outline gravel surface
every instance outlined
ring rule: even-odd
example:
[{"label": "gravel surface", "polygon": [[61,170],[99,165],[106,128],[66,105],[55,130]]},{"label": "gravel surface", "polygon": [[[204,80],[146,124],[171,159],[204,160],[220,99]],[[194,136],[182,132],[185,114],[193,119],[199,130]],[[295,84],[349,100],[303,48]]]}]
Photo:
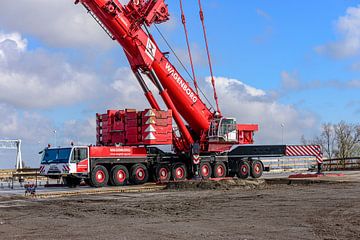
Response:
[{"label": "gravel surface", "polygon": [[168,190],[150,193],[127,193],[96,195],[87,195],[53,199],[27,199],[20,197],[0,197],[0,239],[249,239],[360,239],[360,183],[313,184],[307,185],[290,185],[282,184],[268,185],[261,181],[254,184],[244,184],[239,180],[230,184],[218,183],[189,186],[173,187]]}]

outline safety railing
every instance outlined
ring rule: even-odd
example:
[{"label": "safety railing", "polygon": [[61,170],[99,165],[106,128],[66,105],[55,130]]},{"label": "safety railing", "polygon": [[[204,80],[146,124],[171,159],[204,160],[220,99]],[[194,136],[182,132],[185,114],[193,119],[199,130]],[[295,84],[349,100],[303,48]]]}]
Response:
[{"label": "safety railing", "polygon": [[357,158],[347,158],[329,159],[325,159],[323,165],[323,170],[326,171],[346,170],[359,170],[360,168],[360,157],[355,157]]}]

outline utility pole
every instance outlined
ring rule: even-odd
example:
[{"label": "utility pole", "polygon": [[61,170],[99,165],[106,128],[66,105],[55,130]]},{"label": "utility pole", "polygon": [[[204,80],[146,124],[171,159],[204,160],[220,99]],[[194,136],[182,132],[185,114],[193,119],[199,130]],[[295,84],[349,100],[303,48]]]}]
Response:
[{"label": "utility pole", "polygon": [[282,134],[282,144],[284,144],[284,132],[285,124],[283,123],[281,124]]},{"label": "utility pole", "polygon": [[56,130],[52,131],[54,132],[55,142],[55,146],[53,147],[57,147],[57,134],[56,136],[57,132]]}]

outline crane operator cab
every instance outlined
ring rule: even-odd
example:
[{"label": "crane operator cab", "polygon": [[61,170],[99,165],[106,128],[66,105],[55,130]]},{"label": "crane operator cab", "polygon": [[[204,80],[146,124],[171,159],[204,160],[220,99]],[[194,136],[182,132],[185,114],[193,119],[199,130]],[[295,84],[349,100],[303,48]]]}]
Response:
[{"label": "crane operator cab", "polygon": [[220,142],[238,142],[238,136],[236,120],[235,118],[216,118],[211,121],[209,132],[208,134],[210,142],[211,141]]}]

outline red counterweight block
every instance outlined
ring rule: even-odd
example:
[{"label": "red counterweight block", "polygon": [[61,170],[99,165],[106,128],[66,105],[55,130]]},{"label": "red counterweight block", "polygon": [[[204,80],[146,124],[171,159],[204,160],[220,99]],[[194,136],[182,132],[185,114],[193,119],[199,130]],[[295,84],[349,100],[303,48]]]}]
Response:
[{"label": "red counterweight block", "polygon": [[127,109],[126,111],[125,109],[125,145],[130,145],[130,146],[134,145],[138,145],[142,144],[141,133],[141,122],[142,124],[141,117],[141,112],[137,112],[136,110],[130,109],[132,110]]},{"label": "red counterweight block", "polygon": [[[118,118],[121,118],[122,112],[117,110],[108,110],[106,114],[101,114],[97,113],[96,116],[96,125],[97,123],[96,129],[97,145],[107,146],[108,145],[114,145],[113,134],[114,136],[114,131],[117,131],[121,129],[121,120],[119,124]],[[123,122],[122,120],[122,124],[123,126]]]},{"label": "red counterweight block", "polygon": [[106,114],[96,114],[97,124],[96,130],[97,132],[97,145],[107,146],[122,145],[127,146],[150,145],[163,145],[172,144],[172,111],[157,111],[152,109],[148,109],[144,111],[137,111],[133,109],[128,109],[126,110],[108,110]]},{"label": "red counterweight block", "polygon": [[142,117],[143,122],[142,131],[143,141],[145,145],[163,145],[172,144],[172,111],[157,111],[152,109],[148,109],[142,112]]}]

